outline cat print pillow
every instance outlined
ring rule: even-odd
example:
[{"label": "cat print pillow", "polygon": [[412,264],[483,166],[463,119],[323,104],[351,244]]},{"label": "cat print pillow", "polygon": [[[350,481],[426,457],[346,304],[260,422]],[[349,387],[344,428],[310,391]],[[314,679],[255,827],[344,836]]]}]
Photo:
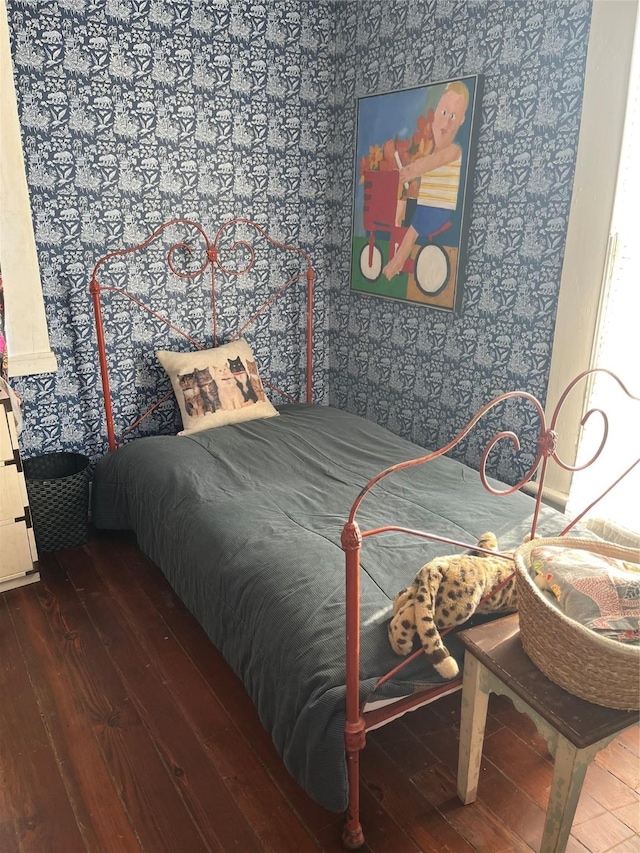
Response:
[{"label": "cat print pillow", "polygon": [[209,428],[261,418],[277,416],[278,412],[266,398],[251,349],[244,338],[212,349],[185,353],[162,350],[157,351],[156,355],[169,377],[180,408],[183,426],[180,435],[189,435]]}]

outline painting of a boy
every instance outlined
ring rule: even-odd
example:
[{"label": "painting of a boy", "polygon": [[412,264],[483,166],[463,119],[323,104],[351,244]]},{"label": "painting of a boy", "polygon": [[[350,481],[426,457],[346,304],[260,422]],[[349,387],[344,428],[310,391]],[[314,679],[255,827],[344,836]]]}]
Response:
[{"label": "painting of a boy", "polygon": [[360,192],[356,186],[353,239],[352,289],[426,303],[450,309],[454,308],[464,221],[467,180],[471,160],[472,118],[479,91],[478,77],[469,77],[384,95],[361,98],[358,107],[358,155]]}]

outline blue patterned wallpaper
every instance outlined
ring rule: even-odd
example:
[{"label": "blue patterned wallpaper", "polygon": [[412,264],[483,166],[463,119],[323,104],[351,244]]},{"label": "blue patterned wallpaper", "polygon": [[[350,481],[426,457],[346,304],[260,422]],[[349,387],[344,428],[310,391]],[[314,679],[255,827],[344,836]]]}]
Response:
[{"label": "blue patterned wallpaper", "polygon": [[[315,394],[326,402],[327,336],[323,294],[327,273],[327,151],[329,140],[334,4],[328,0],[273,2],[216,2],[197,0],[7,0],[27,173],[52,347],[58,357],[58,374],[18,379],[15,383],[25,402],[25,429],[20,439],[25,456],[57,450],[80,450],[93,456],[104,451],[100,386],[88,285],[94,262],[108,251],[137,243],[164,221],[180,215],[201,222],[211,235],[220,223],[237,215],[255,219],[277,239],[301,245],[314,259],[317,275]],[[272,374],[271,356],[282,337],[283,318],[273,314],[267,327],[260,330],[260,360],[267,376]],[[124,366],[120,378],[143,387],[149,384],[148,365]],[[224,306],[229,327],[251,298],[242,288]],[[120,312],[118,337],[123,340],[133,332],[125,312]],[[148,427],[172,428],[172,415],[167,418]]]},{"label": "blue patterned wallpaper", "polygon": [[[544,399],[574,170],[591,8],[590,0],[384,0],[270,0],[263,3],[185,0],[8,0],[26,161],[51,337],[60,367],[57,375],[23,378],[16,383],[25,401],[24,455],[63,448],[101,453],[100,397],[87,286],[89,269],[104,251],[140,240],[163,220],[182,214],[202,222],[208,230],[234,214],[255,218],[279,238],[299,243],[312,255],[317,271],[317,366],[313,381],[317,399],[365,415],[427,447],[446,442],[478,406],[495,394],[519,385]],[[351,293],[348,288],[356,97],[477,72],[485,77],[463,306],[458,315]],[[281,320],[262,330],[262,349],[268,359],[280,336]],[[470,464],[477,463],[481,440],[472,438],[459,453]],[[498,463],[502,477],[513,476],[509,454]],[[228,310],[232,316],[245,304],[242,290]],[[516,425],[530,417],[509,409],[508,419]]]},{"label": "blue patterned wallpaper", "polygon": [[[522,387],[544,401],[546,389],[581,113],[583,80],[592,3],[566,0],[431,0],[421,3],[371,1],[364,4],[337,4],[336,67],[339,71],[336,130],[335,179],[331,209],[331,252],[337,261],[331,287],[330,403],[373,419],[426,447],[438,447],[448,442],[484,402],[505,391]],[[355,141],[355,98],[470,74],[484,75],[484,90],[472,203],[464,299],[458,315],[349,292],[351,208],[353,164],[349,157]],[[476,434],[453,454],[476,467],[485,442]],[[510,426],[527,431],[533,412],[509,405],[505,417]],[[512,452],[502,447],[493,467],[504,479],[513,479]]]}]

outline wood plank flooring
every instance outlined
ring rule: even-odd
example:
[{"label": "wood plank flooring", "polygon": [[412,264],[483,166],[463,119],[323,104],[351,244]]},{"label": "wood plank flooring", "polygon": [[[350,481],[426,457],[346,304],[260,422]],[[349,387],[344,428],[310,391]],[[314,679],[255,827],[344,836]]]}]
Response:
[{"label": "wood plank flooring", "polygon": [[[0,596],[0,852],[72,853],[76,851],[197,853],[203,851],[298,853],[341,850],[342,817],[319,808],[291,779],[262,727],[242,685],[171,590],[158,569],[140,553],[129,534],[96,534],[87,546],[60,551],[41,560],[42,582]],[[460,696],[458,692],[371,733],[362,756],[362,817],[368,853],[496,853],[539,850],[552,769],[547,747],[529,720],[502,697],[491,697],[478,802],[462,807],[455,793]],[[571,853],[638,853],[640,849],[640,736],[635,728],[611,744],[589,769],[567,850]]]}]

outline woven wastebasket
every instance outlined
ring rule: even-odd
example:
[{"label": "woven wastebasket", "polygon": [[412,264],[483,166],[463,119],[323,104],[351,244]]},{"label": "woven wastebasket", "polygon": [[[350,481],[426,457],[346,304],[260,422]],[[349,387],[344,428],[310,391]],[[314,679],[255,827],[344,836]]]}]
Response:
[{"label": "woven wastebasket", "polygon": [[89,538],[88,518],[89,498],[90,461],[88,457],[75,453],[55,452],[34,457],[24,460],[24,470],[38,552],[43,553],[84,544]]}]

